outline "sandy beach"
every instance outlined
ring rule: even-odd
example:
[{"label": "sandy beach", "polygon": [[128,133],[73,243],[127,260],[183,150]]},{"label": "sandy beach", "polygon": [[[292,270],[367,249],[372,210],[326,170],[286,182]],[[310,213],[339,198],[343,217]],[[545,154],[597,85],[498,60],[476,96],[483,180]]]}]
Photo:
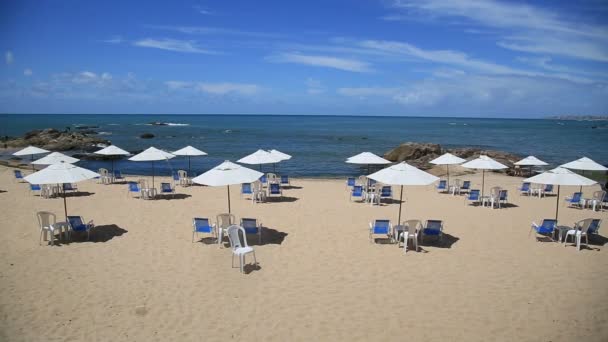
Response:
[{"label": "sandy beach", "polygon": [[[231,266],[231,250],[203,242],[191,243],[192,217],[213,217],[227,211],[226,187],[177,187],[178,198],[146,201],[129,197],[124,184],[104,185],[89,181],[77,184],[81,194],[67,198],[68,212],[96,222],[90,241],[76,235],[72,243],[55,246],[38,245],[39,230],[35,215],[38,210],[49,210],[63,217],[63,200],[45,199],[31,194],[27,183],[16,183],[10,168],[0,167],[0,226],[4,235],[0,243],[0,341],[117,341],[322,340],[333,341],[356,340],[537,341],[608,340],[608,254],[602,237],[579,252],[574,246],[538,241],[529,232],[531,222],[554,217],[556,197],[531,198],[517,194],[521,178],[486,173],[486,188],[501,186],[509,191],[510,208],[495,209],[467,206],[463,197],[436,193],[433,187],[405,187],[402,219],[439,219],[444,221],[444,242],[441,247],[430,241],[418,252],[406,253],[396,245],[369,243],[368,224],[373,219],[387,218],[397,223],[398,202],[377,206],[349,201],[344,180],[294,179],[283,201],[255,204],[239,196],[239,186],[231,186],[232,212],[238,217],[257,217],[265,226],[263,244],[254,246],[259,264],[257,268],[248,267],[244,275]],[[583,218],[602,218],[607,225],[608,213],[568,208],[560,199],[560,224],[570,225]],[[474,189],[481,186],[481,174],[461,176],[472,181]],[[576,191],[579,187],[562,187],[562,197]],[[583,188],[587,198],[600,186]],[[606,236],[606,227],[600,228],[600,235]]]}]

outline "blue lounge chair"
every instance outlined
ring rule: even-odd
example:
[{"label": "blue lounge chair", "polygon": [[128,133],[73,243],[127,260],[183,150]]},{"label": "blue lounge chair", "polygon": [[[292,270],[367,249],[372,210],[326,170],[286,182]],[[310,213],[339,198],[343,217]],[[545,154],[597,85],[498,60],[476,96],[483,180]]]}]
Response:
[{"label": "blue lounge chair", "polygon": [[138,182],[128,182],[128,194],[132,194],[131,195],[133,198],[133,194],[136,193],[140,196],[141,196],[141,188]]},{"label": "blue lounge chair", "polygon": [[424,243],[425,236],[436,236],[440,244],[442,240],[443,230],[443,222],[440,220],[428,220],[427,219],[426,224],[419,234],[421,239],[421,243]]},{"label": "blue lounge chair", "polygon": [[114,180],[121,180],[125,179],[122,175],[121,171],[119,170],[114,170]]},{"label": "blue lounge chair", "polygon": [[210,224],[209,219],[207,218],[194,218],[193,221],[193,227],[192,242],[194,242],[194,238],[195,234],[204,233],[211,234],[217,241],[217,234],[216,225],[214,224]]},{"label": "blue lounge chair", "polygon": [[439,183],[436,188],[439,192],[447,192],[447,181],[445,180],[440,180]]},{"label": "blue lounge chair", "polygon": [[507,200],[508,191],[503,189],[504,190],[500,190],[497,197],[497,204],[500,209],[503,204],[508,204],[508,198]]},{"label": "blue lounge chair", "polygon": [[283,186],[287,185],[290,186],[290,180],[288,175],[281,175],[280,178],[280,184]]},{"label": "blue lounge chair", "polygon": [[593,219],[591,223],[587,232],[589,234],[598,234],[598,232],[600,227],[601,219]]},{"label": "blue lounge chair", "polygon": [[166,194],[171,194],[172,198],[174,198],[175,192],[175,188],[171,186],[171,183],[161,183],[161,194],[165,195]]},{"label": "blue lounge chair", "polygon": [[381,188],[380,199],[380,200],[385,199],[391,199],[392,201],[392,187],[390,186],[384,186]]},{"label": "blue lounge chair", "polygon": [[262,230],[262,226],[260,222],[258,225],[257,219],[253,218],[242,218],[241,221],[241,225],[244,229],[246,234],[253,235],[257,235],[258,237],[258,244],[261,244],[262,238],[261,234]]},{"label": "blue lounge chair", "polygon": [[70,228],[71,232],[86,232],[87,234],[87,240],[89,240],[90,236],[90,232],[93,227],[94,229],[94,225],[92,220],[85,224],[84,219],[80,216],[68,216],[68,221],[70,225]]},{"label": "blue lounge chair", "polygon": [[546,184],[544,189],[541,191],[543,191],[543,195],[552,194],[553,192],[553,184]]},{"label": "blue lounge chair", "polygon": [[265,174],[261,176],[259,180],[260,180],[260,181],[263,185],[267,184],[267,177]]},{"label": "blue lounge chair", "polygon": [[[553,219],[544,219],[541,224],[540,226],[533,222],[531,228],[530,232],[532,232],[532,230],[536,231],[537,236],[538,235],[546,236],[553,240],[554,235],[556,226],[557,226],[557,220]],[[537,237],[537,242],[538,240],[538,236]]]},{"label": "blue lounge chair", "polygon": [[241,197],[245,196],[243,195],[248,195],[253,196],[253,192],[252,188],[251,183],[245,183],[241,184]]},{"label": "blue lounge chair", "polygon": [[22,182],[24,177],[21,171],[22,170],[14,170],[13,169],[15,178],[18,182]]},{"label": "blue lounge chair", "polygon": [[370,243],[373,242],[373,236],[376,235],[384,235],[389,239],[391,239],[392,226],[391,225],[390,220],[380,219],[382,220],[376,220],[374,221],[369,223],[369,235]]},{"label": "blue lounge chair", "polygon": [[528,182],[524,182],[520,188],[517,189],[520,191],[520,195],[530,195],[531,193],[530,187],[530,183]]},{"label": "blue lounge chair", "polygon": [[374,187],[377,182],[374,180],[370,178],[368,178],[368,187]]},{"label": "blue lounge chair", "polygon": [[71,183],[63,183],[63,188],[64,192],[69,192],[67,191],[75,192],[77,191],[77,187]]},{"label": "blue lounge chair", "polygon": [[360,185],[356,185],[352,187],[352,188],[350,196],[350,200],[352,201],[353,197],[357,197],[362,201],[364,200],[364,196],[363,187]]},{"label": "blue lounge chair", "polygon": [[38,195],[41,196],[42,190],[41,186],[38,184],[30,184],[30,191],[33,193],[38,192]]},{"label": "blue lounge chair", "polygon": [[356,181],[355,177],[348,177],[346,182],[347,188],[351,188],[351,187],[355,186],[356,182]]},{"label": "blue lounge chair", "polygon": [[459,193],[468,193],[470,191],[471,181],[465,180],[467,181],[463,181],[463,183],[459,190]]},{"label": "blue lounge chair", "polygon": [[473,189],[472,191],[471,189],[468,195],[465,199],[467,201],[474,204],[474,205],[478,205],[480,201],[480,190],[476,189]]},{"label": "blue lounge chair", "polygon": [[573,206],[577,206],[581,208],[582,208],[581,200],[582,194],[582,192],[574,192],[572,196],[564,198],[569,207]]},{"label": "blue lounge chair", "polygon": [[269,183],[268,193],[268,197],[282,197],[282,190],[280,184],[276,183],[271,183],[270,185]]}]

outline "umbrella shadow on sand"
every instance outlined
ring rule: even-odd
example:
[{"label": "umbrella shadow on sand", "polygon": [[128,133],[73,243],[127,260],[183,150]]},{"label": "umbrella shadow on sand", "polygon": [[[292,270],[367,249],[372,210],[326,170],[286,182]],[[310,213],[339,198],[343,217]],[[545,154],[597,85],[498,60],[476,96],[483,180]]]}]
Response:
[{"label": "umbrella shadow on sand", "polygon": [[155,196],[154,200],[183,200],[192,197],[192,195],[186,194],[181,194],[165,195],[161,194],[156,196]]},{"label": "umbrella shadow on sand", "polygon": [[103,242],[101,243],[107,242],[128,232],[128,231],[114,224],[107,225],[97,225],[91,229],[90,233],[90,237],[88,241],[87,241],[86,237],[86,233],[79,233],[74,232],[72,242],[78,243],[85,242],[94,242],[94,243]]},{"label": "umbrella shadow on sand", "polygon": [[294,202],[299,200],[299,198],[295,197],[286,196],[282,196],[280,197],[266,197],[266,203],[277,202]]},{"label": "umbrella shadow on sand", "polygon": [[422,247],[426,246],[438,248],[451,248],[456,242],[460,240],[460,238],[450,234],[444,232],[440,241],[435,237],[426,237],[424,243],[420,242],[418,243],[419,251],[425,253],[430,252]]},{"label": "umbrella shadow on sand", "polygon": [[[74,197],[86,197],[94,195],[95,193],[90,192],[86,191],[77,191],[75,192],[65,193],[65,197],[67,198]],[[59,196],[55,198],[62,198]]]}]

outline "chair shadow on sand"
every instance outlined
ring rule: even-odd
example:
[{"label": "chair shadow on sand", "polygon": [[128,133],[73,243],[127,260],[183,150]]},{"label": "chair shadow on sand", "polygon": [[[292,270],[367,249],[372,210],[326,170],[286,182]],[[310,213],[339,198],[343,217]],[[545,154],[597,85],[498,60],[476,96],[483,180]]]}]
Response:
[{"label": "chair shadow on sand", "polygon": [[[283,243],[288,234],[289,233],[282,232],[272,228],[263,226],[261,229],[261,234],[262,238],[260,244],[257,236],[252,234],[247,234],[247,242],[249,246],[279,245]],[[195,242],[197,242],[209,245],[217,244],[217,240],[213,237],[208,236],[200,239]],[[230,244],[225,235],[221,245],[226,248],[230,248]]]},{"label": "chair shadow on sand", "polygon": [[284,196],[279,197],[275,197],[269,196],[271,197],[266,197],[266,203],[287,202],[295,202],[299,200],[300,199],[296,197]]},{"label": "chair shadow on sand", "polygon": [[[95,193],[90,192],[86,191],[76,191],[74,192],[69,192],[64,195],[68,198],[73,197],[86,197],[94,195]],[[61,193],[60,195],[53,197],[56,198],[62,198],[62,197]]]},{"label": "chair shadow on sand", "polygon": [[177,193],[175,194],[159,194],[155,196],[154,200],[183,200],[192,197],[192,195],[186,194]]},{"label": "chair shadow on sand", "polygon": [[110,224],[108,225],[97,225],[91,229],[90,234],[89,240],[86,239],[86,233],[78,232],[73,232],[72,243],[83,243],[90,242],[99,243],[99,242],[103,243],[107,242],[128,232],[128,231],[114,224]]},{"label": "chair shadow on sand", "polygon": [[425,238],[424,244],[420,240],[418,244],[419,252],[427,253],[430,252],[422,247],[426,246],[438,248],[451,248],[456,242],[461,239],[451,234],[443,232],[441,240],[438,240],[435,236]]}]

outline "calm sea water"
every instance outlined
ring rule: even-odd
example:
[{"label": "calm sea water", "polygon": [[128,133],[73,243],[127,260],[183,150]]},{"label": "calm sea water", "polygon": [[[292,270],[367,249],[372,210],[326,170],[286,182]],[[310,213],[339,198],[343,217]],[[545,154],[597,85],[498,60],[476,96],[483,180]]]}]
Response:
[{"label": "calm sea water", "polygon": [[[608,164],[608,122],[505,119],[390,117],[331,116],[207,115],[0,115],[0,135],[17,136],[34,129],[52,128],[63,129],[77,125],[97,125],[102,136],[121,148],[129,150],[141,150],[151,146],[171,151],[190,145],[207,152],[209,156],[192,158],[192,168],[197,174],[203,172],[225,160],[234,161],[259,149],[276,149],[294,156],[291,160],[280,163],[277,171],[295,176],[326,176],[335,177],[360,173],[357,166],[344,163],[345,158],[364,151],[369,151],[380,155],[405,141],[438,143],[445,147],[473,146],[516,153],[523,156],[534,155],[555,166],[587,155],[601,164]],[[124,172],[146,174],[150,172],[150,163],[122,160],[115,165]],[[168,175],[172,169],[187,168],[187,158],[178,157],[167,162],[156,163],[158,172]],[[109,162],[83,161],[78,164],[91,169],[107,166]],[[178,124],[174,126],[151,126],[145,124],[156,121]],[[156,137],[152,139],[138,139],[141,133],[153,133]],[[271,170],[273,165],[265,165],[262,170]]]}]

